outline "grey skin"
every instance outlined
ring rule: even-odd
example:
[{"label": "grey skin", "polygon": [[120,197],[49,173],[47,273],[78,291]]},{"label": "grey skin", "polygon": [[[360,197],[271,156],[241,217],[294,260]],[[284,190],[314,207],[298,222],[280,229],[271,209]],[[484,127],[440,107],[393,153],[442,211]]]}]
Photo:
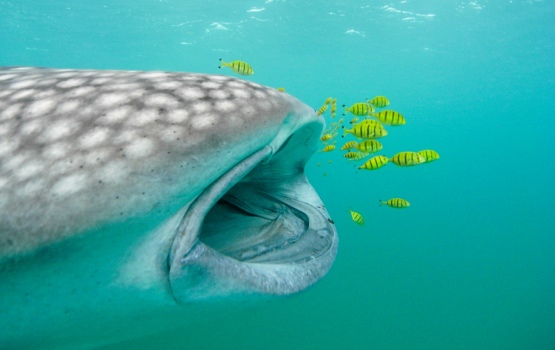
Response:
[{"label": "grey skin", "polygon": [[99,309],[121,321],[145,308],[155,309],[192,301],[244,295],[283,295],[301,291],[322,278],[332,265],[337,251],[337,233],[324,205],[304,175],[304,166],[315,150],[325,123],[311,108],[285,93],[250,82],[225,76],[160,72],[71,70],[18,67],[0,69],[0,314],[0,344],[18,345],[27,337],[50,333],[49,328],[80,318],[89,319]]}]

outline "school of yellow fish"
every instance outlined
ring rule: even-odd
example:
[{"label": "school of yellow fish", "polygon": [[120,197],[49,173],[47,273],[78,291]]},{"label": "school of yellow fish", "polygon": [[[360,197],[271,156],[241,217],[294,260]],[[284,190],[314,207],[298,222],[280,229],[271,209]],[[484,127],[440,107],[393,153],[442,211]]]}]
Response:
[{"label": "school of yellow fish", "polygon": [[[342,156],[349,161],[365,161],[357,168],[361,170],[378,170],[390,162],[401,167],[409,167],[431,162],[440,158],[436,151],[428,149],[419,151],[408,151],[400,152],[390,157],[383,155],[375,155],[367,160],[366,157],[381,152],[384,146],[377,140],[388,135],[385,125],[394,127],[406,125],[406,118],[398,111],[383,108],[389,106],[390,100],[384,96],[377,96],[365,102],[358,102],[348,106],[343,104],[344,110],[343,116],[353,115],[349,122],[350,127],[343,125],[344,118],[331,122],[321,138],[322,146],[321,152],[331,152],[336,150],[336,138],[341,128],[343,132],[342,139],[349,135],[355,138],[344,143],[338,150],[347,151]],[[392,198],[385,201],[379,200],[380,206],[385,205],[395,209],[407,208],[411,205],[407,200],[400,198]],[[329,107],[331,111],[331,119],[335,118],[336,99],[329,97],[317,111],[316,115],[324,117]],[[349,209],[353,221],[361,226],[365,223],[361,213]]]},{"label": "school of yellow fish", "polygon": [[[387,136],[388,133],[384,126],[401,126],[406,124],[406,118],[398,111],[382,109],[390,105],[389,99],[384,96],[377,96],[365,102],[357,102],[350,106],[344,105],[343,117],[352,114],[352,118],[349,122],[353,127],[347,128],[343,125],[344,117],[331,123],[323,133],[320,139],[324,147],[318,152],[327,153],[335,151],[339,129],[343,129],[342,138],[351,135],[357,140],[350,140],[340,147],[340,151],[348,151],[342,156],[349,161],[359,161],[382,150],[383,146],[377,139]],[[378,170],[390,162],[401,167],[409,167],[431,162],[440,158],[439,154],[433,150],[427,149],[419,151],[408,151],[400,152],[390,157],[382,155],[376,155],[366,161],[357,168],[361,170]],[[244,76],[254,74],[254,70],[248,63],[238,60],[226,62],[221,59],[218,68],[228,67],[236,73]],[[325,117],[326,113],[329,109],[332,120],[336,117],[337,103],[336,98],[328,97],[316,112],[317,116]],[[411,205],[407,200],[400,198],[392,198],[385,201],[379,200],[380,206],[386,205],[392,208],[407,208]],[[352,220],[359,225],[364,225],[364,219],[360,213],[349,209]],[[278,91],[285,92],[285,88],[279,87]],[[327,163],[333,163],[330,159]],[[316,166],[322,166],[319,162]]]}]

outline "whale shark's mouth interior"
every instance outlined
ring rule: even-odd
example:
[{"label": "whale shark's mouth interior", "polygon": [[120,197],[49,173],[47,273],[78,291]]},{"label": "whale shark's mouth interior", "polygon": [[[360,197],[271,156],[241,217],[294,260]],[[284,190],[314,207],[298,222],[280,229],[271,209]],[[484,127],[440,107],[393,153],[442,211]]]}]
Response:
[{"label": "whale shark's mouth interior", "polygon": [[[265,185],[247,180],[239,182],[218,201],[206,215],[199,240],[211,248],[222,254],[239,261],[248,262],[269,263],[299,262],[315,258],[328,250],[331,244],[330,240],[319,235],[314,231],[308,230],[311,213],[306,213],[296,200],[289,198],[283,199],[283,189],[278,186],[273,188]],[[249,175],[258,175],[256,169]]]},{"label": "whale shark's mouth interior", "polygon": [[318,126],[309,124],[289,137],[275,153],[268,145],[231,169],[202,193],[191,205],[185,215],[180,229],[184,234],[174,246],[170,258],[170,279],[175,299],[189,299],[216,293],[242,291],[275,294],[286,294],[306,288],[325,274],[333,262],[336,252],[337,240],[333,224],[316,193],[303,174],[304,165],[311,154],[315,143],[313,138],[318,136]]}]

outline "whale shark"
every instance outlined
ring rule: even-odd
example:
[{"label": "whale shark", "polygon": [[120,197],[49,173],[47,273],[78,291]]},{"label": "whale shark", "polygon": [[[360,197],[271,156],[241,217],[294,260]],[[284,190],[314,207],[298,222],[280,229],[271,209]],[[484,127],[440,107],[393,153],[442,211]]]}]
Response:
[{"label": "whale shark", "polygon": [[335,226],[322,202],[304,174],[305,165],[315,151],[325,123],[314,110],[285,92],[228,76],[177,72],[56,69],[29,67],[0,68],[0,315],[0,344],[20,346],[33,337],[40,339],[61,325],[108,318],[126,322],[144,310],[168,310],[204,300],[220,300],[291,294],[304,290],[322,278],[330,268],[337,253],[338,238]]}]

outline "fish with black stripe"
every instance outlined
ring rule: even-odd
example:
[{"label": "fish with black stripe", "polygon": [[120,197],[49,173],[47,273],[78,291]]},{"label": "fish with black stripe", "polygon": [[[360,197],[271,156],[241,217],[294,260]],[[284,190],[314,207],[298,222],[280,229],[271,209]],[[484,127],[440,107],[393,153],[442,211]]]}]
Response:
[{"label": "fish with black stripe", "polygon": [[318,151],[321,152],[329,152],[333,151],[336,147],[335,144],[336,142],[333,143],[333,144],[325,146],[322,150]]},{"label": "fish with black stripe", "polygon": [[353,148],[356,148],[357,144],[357,142],[355,141],[347,141],[341,148],[341,150],[349,150]]},{"label": "fish with black stripe", "polygon": [[373,107],[369,104],[368,103],[360,102],[361,103],[356,103],[349,107],[346,107],[346,105],[342,105],[345,109],[343,115],[347,114],[349,112],[356,116],[367,116],[374,112],[374,111]]},{"label": "fish with black stripe", "polygon": [[328,104],[325,104],[321,106],[317,112],[316,115],[319,116],[324,114],[328,108]]},{"label": "fish with black stripe", "polygon": [[421,164],[425,162],[426,160],[423,156],[416,152],[399,152],[390,159],[389,160],[395,164],[399,166],[413,166]]},{"label": "fish with black stripe", "polygon": [[348,159],[351,160],[359,160],[364,158],[369,155],[369,153],[361,152],[349,152],[343,155],[343,156]]},{"label": "fish with black stripe", "polygon": [[356,149],[362,152],[369,153],[369,154],[378,152],[379,151],[383,148],[382,144],[379,141],[371,139],[372,140],[368,140],[358,143],[355,147]]},{"label": "fish with black stripe", "polygon": [[374,139],[383,137],[387,136],[387,132],[384,128],[379,122],[372,120],[366,120],[354,125],[352,129],[348,129],[344,128],[344,133],[343,137],[347,134],[352,134],[357,137],[363,139]]},{"label": "fish with black stripe", "polygon": [[349,209],[349,211],[351,215],[352,220],[359,225],[364,225],[364,220],[361,214],[357,212],[353,211]]},{"label": "fish with black stripe", "polygon": [[384,124],[394,126],[398,126],[406,124],[406,121],[404,117],[398,112],[391,110],[384,110],[377,113],[370,114],[373,116],[378,119],[378,120]]},{"label": "fish with black stripe", "polygon": [[229,63],[225,62],[220,58],[220,65],[218,68],[226,67],[230,67],[232,70],[238,74],[243,75],[250,75],[254,74],[254,71],[252,67],[247,63],[243,61],[237,60],[230,62]]},{"label": "fish with black stripe", "polygon": [[436,160],[440,158],[439,154],[436,151],[432,150],[421,150],[423,151],[418,151],[417,153],[424,157],[426,162],[430,162]]},{"label": "fish with black stripe", "polygon": [[389,162],[388,158],[382,155],[380,155],[372,158],[365,162],[362,166],[358,167],[358,169],[375,170],[385,165]]},{"label": "fish with black stripe", "polygon": [[410,203],[406,200],[401,198],[393,198],[386,201],[381,201],[380,199],[380,207],[384,204],[389,206],[393,208],[398,208],[398,209],[410,207]]},{"label": "fish with black stripe", "polygon": [[388,106],[390,103],[388,99],[384,96],[377,96],[367,102],[377,108],[382,108]]}]

